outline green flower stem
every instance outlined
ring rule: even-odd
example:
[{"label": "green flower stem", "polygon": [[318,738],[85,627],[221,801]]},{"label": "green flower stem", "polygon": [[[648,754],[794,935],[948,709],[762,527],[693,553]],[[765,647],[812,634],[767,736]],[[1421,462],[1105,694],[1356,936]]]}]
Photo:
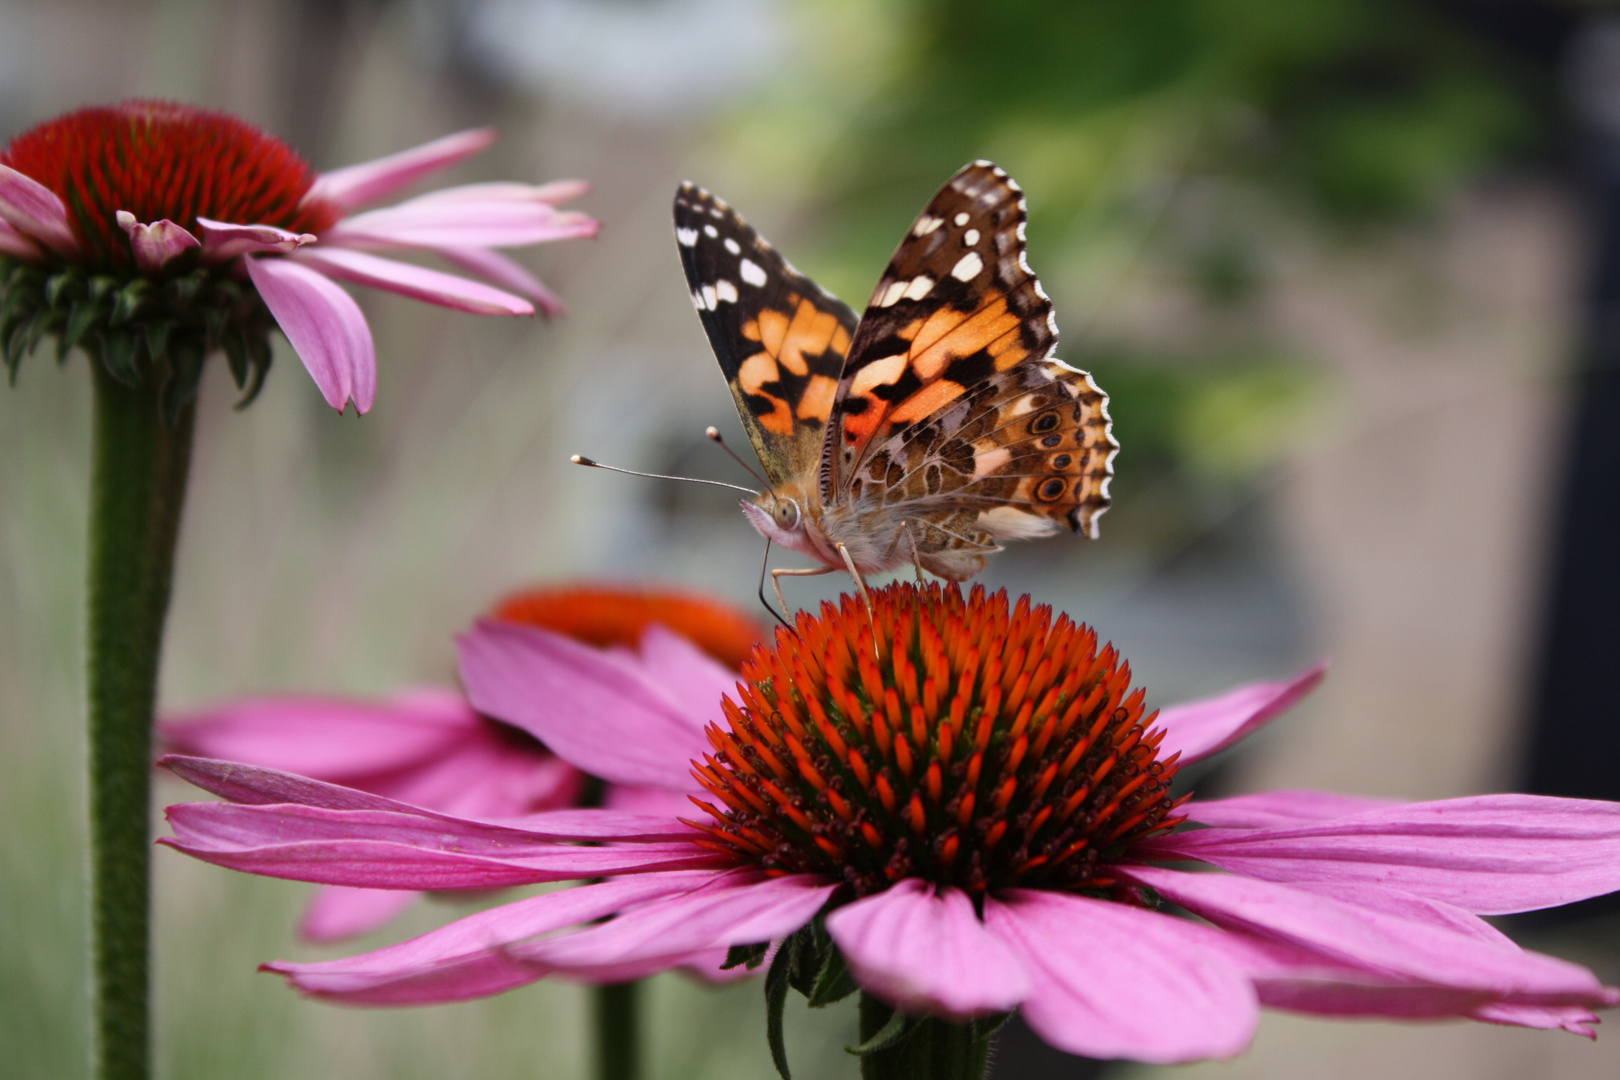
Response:
[{"label": "green flower stem", "polygon": [[642,984],[637,981],[593,987],[593,1022],[596,1046],[596,1066],[598,1080],[639,1080],[642,1075],[639,1039]]},{"label": "green flower stem", "polygon": [[[993,1040],[993,1027],[982,1023],[954,1024],[931,1018],[918,1022],[911,1032],[887,1048],[863,1055],[861,1069],[862,1080],[982,1080],[987,1074],[990,1050]],[[889,1022],[893,1012],[890,1007],[863,991],[859,1003],[860,1037],[863,1044],[879,1034]]]},{"label": "green flower stem", "polygon": [[163,424],[157,379],[149,375],[142,386],[130,387],[113,380],[97,360],[91,362],[95,385],[87,615],[90,839],[90,926],[92,949],[92,1077],[96,1080],[144,1080],[149,1075],[148,980],[150,889],[150,751],[157,673],[194,428],[195,404],[184,405],[173,427]]}]

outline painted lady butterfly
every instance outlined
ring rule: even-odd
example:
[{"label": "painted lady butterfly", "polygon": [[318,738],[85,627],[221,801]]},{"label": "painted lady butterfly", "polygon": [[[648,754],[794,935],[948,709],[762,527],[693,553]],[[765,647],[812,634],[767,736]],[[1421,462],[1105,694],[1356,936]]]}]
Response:
[{"label": "painted lady butterfly", "polygon": [[761,535],[823,563],[813,570],[773,570],[775,575],[848,571],[857,579],[908,563],[956,582],[978,574],[1001,541],[1051,535],[1065,525],[1093,539],[1106,506],[1116,444],[1104,394],[1088,374],[1049,357],[1058,339],[1052,305],[1025,260],[1025,201],[1019,187],[998,166],[980,160],[959,171],[928,204],[897,249],[862,318],[796,270],[721,200],[688,183],[673,202],[678,248],[696,305],[770,488],[741,506]]}]

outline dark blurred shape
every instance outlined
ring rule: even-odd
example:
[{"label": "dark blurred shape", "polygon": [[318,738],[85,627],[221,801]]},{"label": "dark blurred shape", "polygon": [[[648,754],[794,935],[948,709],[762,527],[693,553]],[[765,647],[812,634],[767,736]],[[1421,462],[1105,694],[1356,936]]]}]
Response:
[{"label": "dark blurred shape", "polygon": [[[1583,341],[1574,374],[1560,507],[1554,526],[1538,667],[1532,689],[1525,790],[1538,794],[1620,800],[1620,17],[1605,15],[1589,19],[1572,44],[1566,64],[1571,103],[1578,120],[1578,163],[1584,173],[1592,249]],[[1566,907],[1536,918],[1541,925],[1620,909],[1620,894]]]},{"label": "dark blurred shape", "polygon": [[1092,1080],[1103,1075],[1111,1063],[1067,1054],[1049,1046],[1027,1026],[1020,1016],[1014,1016],[998,1033],[991,1057],[990,1080],[1026,1080],[1033,1077],[1042,1080]]}]

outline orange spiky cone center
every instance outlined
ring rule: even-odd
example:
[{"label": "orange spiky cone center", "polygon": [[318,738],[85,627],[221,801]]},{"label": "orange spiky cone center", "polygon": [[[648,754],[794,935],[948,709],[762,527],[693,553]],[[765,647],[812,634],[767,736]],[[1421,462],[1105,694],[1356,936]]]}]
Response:
[{"label": "orange spiky cone center", "polygon": [[0,161],[54,191],[64,202],[87,268],[127,273],[135,267],[127,237],[115,222],[116,211],[128,211],[144,224],[169,219],[198,235],[198,216],[236,224],[268,224],[298,232],[318,233],[338,220],[338,208],[319,200],[303,201],[316,177],[309,165],[287,145],[232,115],[174,103],[138,100],[78,110],[45,122],[15,137],[0,153]]},{"label": "orange spiky cone center", "polygon": [[1162,733],[1152,730],[1141,690],[1131,691],[1131,672],[1111,645],[1099,650],[1096,633],[1023,598],[1011,609],[1005,594],[897,584],[874,592],[871,617],[858,597],[823,607],[819,618],[801,612],[794,631],[778,630],[773,648],[759,648],[744,667],[741,701],[724,700],[725,724],[708,728],[712,750],[693,771],[715,801],[697,800],[712,820],[692,823],[705,832],[704,845],[775,873],[811,873],[843,879],[861,896],[909,876],[979,892],[1017,886],[1111,893],[1118,888],[1109,866],[1135,842],[1180,823],[1170,790],[1177,762],[1157,758]]}]

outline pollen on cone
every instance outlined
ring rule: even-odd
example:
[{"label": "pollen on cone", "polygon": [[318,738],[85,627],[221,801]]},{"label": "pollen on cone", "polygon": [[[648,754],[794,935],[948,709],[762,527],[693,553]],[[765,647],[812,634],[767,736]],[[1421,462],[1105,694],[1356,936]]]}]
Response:
[{"label": "pollen on cone", "polygon": [[902,877],[916,876],[975,892],[1017,885],[1085,891],[1113,889],[1109,863],[1137,841],[1179,823],[1170,789],[1176,764],[1159,760],[1141,690],[1131,692],[1131,672],[1112,647],[1099,648],[1095,633],[1024,599],[1011,608],[1004,592],[896,584],[872,593],[872,613],[855,597],[801,616],[744,664],[741,701],[725,703],[726,729],[713,729],[713,750],[694,773],[725,809],[714,822],[693,823],[709,833],[709,846],[773,873],[815,873],[840,877],[861,894],[878,891]]}]

